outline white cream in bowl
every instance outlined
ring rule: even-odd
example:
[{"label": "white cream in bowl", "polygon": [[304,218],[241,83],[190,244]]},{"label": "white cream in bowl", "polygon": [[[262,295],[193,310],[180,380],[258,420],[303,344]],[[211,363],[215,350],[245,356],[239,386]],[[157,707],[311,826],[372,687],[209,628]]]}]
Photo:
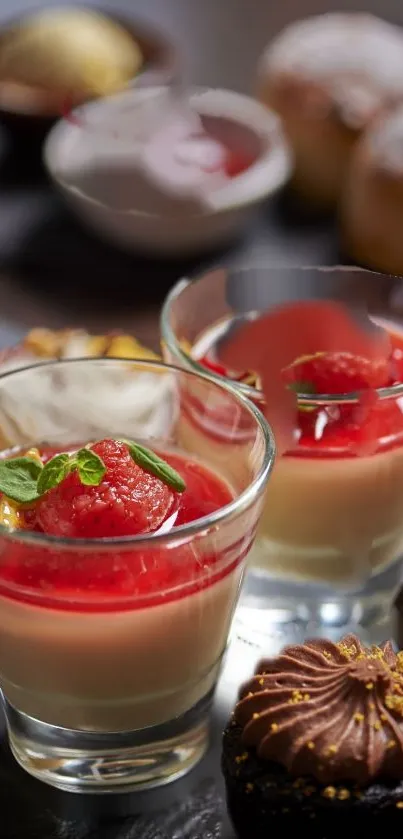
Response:
[{"label": "white cream in bowl", "polygon": [[[99,233],[125,247],[176,254],[217,245],[239,232],[251,210],[283,185],[290,173],[290,155],[277,117],[252,99],[229,91],[211,89],[195,90],[181,96],[165,87],[134,90],[87,105],[75,112],[72,121],[62,121],[51,131],[45,147],[45,161],[51,175],[81,219]],[[227,173],[226,153],[242,156],[249,162],[246,168],[234,177]]]}]

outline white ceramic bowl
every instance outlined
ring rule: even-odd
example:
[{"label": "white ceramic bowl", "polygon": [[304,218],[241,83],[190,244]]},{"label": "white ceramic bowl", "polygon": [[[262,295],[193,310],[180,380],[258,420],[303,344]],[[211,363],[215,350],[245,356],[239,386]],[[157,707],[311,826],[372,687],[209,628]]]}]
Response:
[{"label": "white ceramic bowl", "polygon": [[[284,185],[291,172],[291,157],[278,117],[253,99],[230,91],[211,89],[193,89],[189,95],[190,106],[202,117],[221,120],[227,134],[231,131],[243,134],[249,144],[257,149],[255,160],[243,173],[233,178],[211,196],[208,207],[195,212],[191,210],[178,216],[168,210],[153,212],[140,210],[135,196],[139,195],[138,180],[132,180],[133,156],[126,134],[124,143],[114,140],[114,127],[127,117],[127,93],[83,106],[79,111],[79,125],[66,121],[59,122],[50,133],[44,146],[44,160],[51,177],[80,219],[100,235],[125,249],[150,252],[157,255],[183,255],[212,248],[232,239],[239,233],[255,208]],[[131,121],[137,107],[137,130],[141,130],[141,113],[152,97],[166,95],[165,88],[148,88],[130,92]]]}]

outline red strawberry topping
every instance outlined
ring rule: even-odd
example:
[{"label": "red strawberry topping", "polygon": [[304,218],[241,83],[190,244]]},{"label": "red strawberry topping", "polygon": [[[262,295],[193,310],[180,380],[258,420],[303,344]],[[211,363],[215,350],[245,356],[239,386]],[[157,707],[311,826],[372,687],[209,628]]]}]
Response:
[{"label": "red strawberry topping", "polygon": [[228,177],[237,177],[248,169],[252,165],[254,161],[253,157],[245,152],[230,150],[227,151],[225,166],[225,170]]},{"label": "red strawberry topping", "polygon": [[126,444],[106,439],[90,447],[102,459],[107,471],[99,486],[84,486],[76,471],[70,472],[59,485],[47,492],[39,501],[36,508],[38,526],[46,533],[54,536],[74,538],[91,538],[128,536],[154,531],[162,524],[173,507],[176,494],[162,481],[145,471],[133,461]]},{"label": "red strawberry topping", "polygon": [[205,356],[200,359],[200,364],[204,367],[213,372],[224,377],[228,377],[229,373],[225,367],[219,363],[212,360],[207,356]]},{"label": "red strawberry topping", "polygon": [[397,435],[402,436],[402,413],[395,399],[380,400],[376,389],[395,384],[398,369],[394,358],[370,360],[347,353],[333,353],[320,353],[300,358],[283,370],[283,382],[300,394],[340,395],[358,392],[358,401],[351,403],[336,403],[309,409],[301,405],[298,415],[298,454],[307,449],[318,454],[369,454],[393,442]]},{"label": "red strawberry topping", "polygon": [[391,383],[391,371],[390,362],[383,358],[369,360],[362,357],[358,357],[346,352],[320,352],[316,354],[299,358],[292,364],[283,370],[283,381],[298,393],[317,394],[342,394],[358,392],[363,390],[380,388]]}]

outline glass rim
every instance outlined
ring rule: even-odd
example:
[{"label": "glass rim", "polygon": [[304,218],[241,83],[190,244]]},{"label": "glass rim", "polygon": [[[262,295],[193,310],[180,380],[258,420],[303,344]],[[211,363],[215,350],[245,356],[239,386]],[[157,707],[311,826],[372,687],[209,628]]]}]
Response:
[{"label": "glass rim", "polygon": [[[223,269],[240,274],[251,270],[256,271],[284,270],[330,272],[341,272],[353,271],[360,273],[377,275],[383,273],[352,265],[336,265],[330,266],[312,265],[274,265],[267,266],[259,265],[245,265],[238,267],[228,267],[218,265],[198,276],[192,278],[183,277],[174,284],[165,299],[161,310],[160,321],[162,340],[175,357],[185,362],[190,368],[189,372],[199,374],[206,371],[205,367],[183,350],[170,324],[170,312],[173,305],[185,289],[196,283],[202,283],[206,275]],[[360,402],[362,392],[334,394],[310,394],[296,393],[297,402],[302,405],[309,406],[325,406],[329,404],[356,404]],[[221,375],[212,370],[208,370],[209,377],[217,383],[222,382],[230,382],[233,388],[249,400],[262,402],[263,392],[255,387]],[[396,397],[403,394],[403,382],[394,385],[375,389],[376,394],[381,400]],[[382,275],[399,278],[399,275],[385,274]]]},{"label": "glass rim", "polygon": [[181,543],[187,541],[189,537],[203,535],[213,527],[231,520],[248,508],[263,490],[274,465],[276,447],[272,429],[261,412],[242,394],[224,380],[212,382],[211,377],[205,373],[192,372],[162,361],[140,359],[87,357],[83,358],[63,359],[46,362],[39,362],[0,374],[0,382],[31,371],[54,368],[80,366],[88,364],[105,365],[127,364],[146,370],[164,370],[202,380],[223,390],[244,408],[253,417],[255,424],[261,431],[265,449],[262,463],[256,476],[240,494],[230,502],[212,513],[188,523],[173,528],[169,533],[161,534],[152,533],[140,535],[118,537],[84,538],[58,537],[26,530],[11,530],[0,523],[0,535],[10,540],[38,546],[43,545],[50,548],[58,546],[71,551],[83,549],[93,552],[103,552],[113,548],[137,548],[155,545],[160,547],[173,543]]}]

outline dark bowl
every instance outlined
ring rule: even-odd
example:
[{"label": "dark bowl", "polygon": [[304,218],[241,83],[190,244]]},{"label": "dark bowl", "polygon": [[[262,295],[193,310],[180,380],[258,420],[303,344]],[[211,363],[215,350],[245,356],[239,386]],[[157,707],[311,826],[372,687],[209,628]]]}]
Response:
[{"label": "dark bowl", "polygon": [[[62,116],[64,103],[57,100],[51,90],[21,85],[16,86],[11,91],[10,82],[0,82],[0,123],[11,135],[14,152],[19,151],[23,143],[25,158],[39,155],[42,143],[51,126]],[[98,12],[122,25],[138,44],[143,55],[144,60],[142,69],[135,81],[136,85],[167,85],[179,76],[179,58],[177,49],[167,36],[152,26],[117,13],[109,8],[100,6],[89,10]],[[0,50],[9,32],[19,23],[29,16],[30,17],[45,7],[39,7],[14,17],[0,27]],[[5,103],[6,85],[9,89],[9,100]],[[69,7],[84,8],[73,3]],[[77,104],[83,104],[84,100],[80,100]]]}]

